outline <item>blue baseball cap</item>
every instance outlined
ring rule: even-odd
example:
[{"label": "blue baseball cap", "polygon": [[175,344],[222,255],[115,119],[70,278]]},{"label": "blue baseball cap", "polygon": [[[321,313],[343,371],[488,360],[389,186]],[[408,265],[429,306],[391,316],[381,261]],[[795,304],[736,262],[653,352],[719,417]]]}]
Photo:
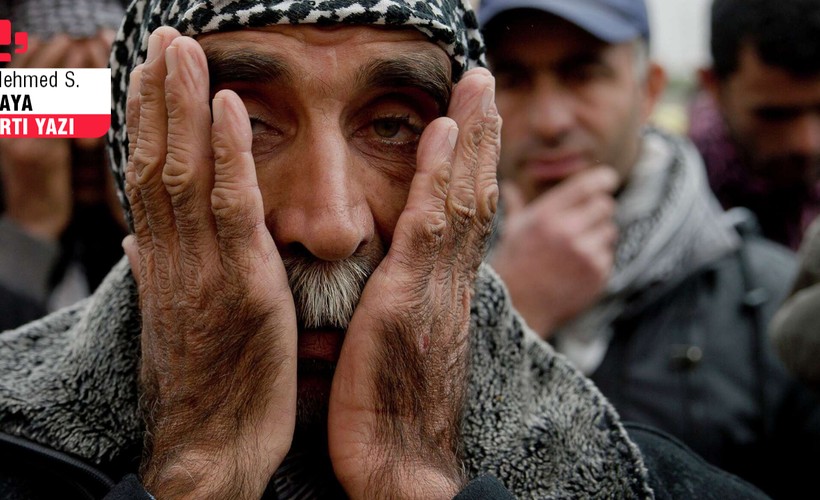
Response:
[{"label": "blue baseball cap", "polygon": [[641,38],[648,40],[650,33],[647,10],[645,0],[482,0],[478,14],[481,25],[485,26],[498,15],[514,9],[535,9],[552,14],[574,24],[607,43],[615,44]]}]

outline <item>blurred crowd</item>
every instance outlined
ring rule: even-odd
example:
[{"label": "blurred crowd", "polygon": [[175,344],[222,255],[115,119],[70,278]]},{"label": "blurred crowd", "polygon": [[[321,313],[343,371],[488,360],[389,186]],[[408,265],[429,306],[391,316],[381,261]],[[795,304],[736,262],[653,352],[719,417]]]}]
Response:
[{"label": "blurred crowd", "polygon": [[[751,482],[775,498],[796,498],[813,489],[813,475],[820,464],[820,88],[820,0],[713,0],[710,19],[711,66],[700,69],[686,111],[686,130],[670,131],[651,119],[667,85],[664,69],[650,58],[653,33],[643,0],[487,0],[475,3],[487,48],[486,59],[497,81],[496,99],[503,126],[498,172],[502,199],[493,242],[486,259],[504,280],[517,310],[541,341],[562,354],[603,392],[623,419],[649,425],[671,434],[712,464]],[[91,139],[0,139],[0,330],[15,328],[90,295],[122,255],[121,241],[128,232],[106,156],[103,138]],[[1,16],[30,34],[28,52],[6,66],[17,68],[105,67],[124,6],[117,0],[48,3],[32,0],[4,2]]]},{"label": "blurred crowd", "polygon": [[[12,328],[81,299],[91,293],[122,255],[121,241],[127,232],[105,153],[105,137],[75,139],[0,139],[0,298],[0,328]],[[125,8],[119,0],[101,1],[28,1],[3,1],[0,5],[0,18],[11,20],[13,31],[28,33],[28,48],[23,54],[15,55],[6,68],[107,68],[112,41]]]}]

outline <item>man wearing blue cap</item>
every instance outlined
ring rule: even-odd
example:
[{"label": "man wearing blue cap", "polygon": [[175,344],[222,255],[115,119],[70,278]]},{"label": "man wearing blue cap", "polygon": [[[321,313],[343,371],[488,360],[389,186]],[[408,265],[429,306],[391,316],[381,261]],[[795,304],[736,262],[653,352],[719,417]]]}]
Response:
[{"label": "man wearing blue cap", "polygon": [[[738,217],[724,213],[709,191],[700,158],[690,143],[645,125],[664,86],[663,70],[648,60],[649,26],[644,0],[486,0],[479,11],[491,67],[497,79],[497,103],[504,122],[499,168],[506,214],[491,261],[508,286],[515,305],[533,329],[594,380],[624,418],[649,424],[672,433],[713,463],[780,494],[799,484],[794,478],[807,477],[791,450],[819,451],[818,401],[794,385],[765,342],[765,326],[787,290],[795,269],[791,254],[755,237],[741,235],[736,226]],[[790,478],[773,485],[772,478]]]}]

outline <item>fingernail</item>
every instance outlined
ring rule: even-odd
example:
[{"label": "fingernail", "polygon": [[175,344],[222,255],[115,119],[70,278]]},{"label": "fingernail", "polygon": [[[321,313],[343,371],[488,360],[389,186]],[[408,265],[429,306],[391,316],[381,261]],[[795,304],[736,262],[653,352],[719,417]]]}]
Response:
[{"label": "fingernail", "polygon": [[487,114],[493,101],[494,95],[494,90],[488,86],[485,90],[482,97],[482,110],[485,116]]},{"label": "fingernail", "polygon": [[128,97],[131,98],[138,96],[140,93],[141,78],[142,70],[142,65],[138,65],[132,72],[129,77]]},{"label": "fingernail", "polygon": [[213,99],[212,104],[212,114],[214,122],[220,120],[224,113],[224,103],[222,98],[217,97]]},{"label": "fingernail", "polygon": [[455,149],[457,142],[459,131],[457,127],[451,127],[448,134],[448,140],[452,150],[456,150]]},{"label": "fingernail", "polygon": [[161,43],[161,38],[157,35],[150,35],[148,41],[148,47],[146,59],[146,63],[150,63],[157,57]]},{"label": "fingernail", "polygon": [[175,46],[171,46],[166,50],[165,55],[167,72],[168,74],[175,73],[178,63],[178,48]]}]

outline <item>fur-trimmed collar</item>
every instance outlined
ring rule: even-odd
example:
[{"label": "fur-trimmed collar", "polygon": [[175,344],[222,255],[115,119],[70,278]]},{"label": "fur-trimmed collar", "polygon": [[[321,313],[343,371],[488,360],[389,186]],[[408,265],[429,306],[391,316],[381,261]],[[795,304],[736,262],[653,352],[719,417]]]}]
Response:
[{"label": "fur-trimmed collar", "polygon": [[[591,383],[527,329],[510,306],[506,289],[490,267],[481,267],[472,308],[471,370],[467,404],[462,428],[465,469],[470,477],[489,472],[499,479],[519,497],[643,498],[652,496],[640,452],[628,438],[614,409]],[[137,461],[144,429],[138,410],[139,320],[136,289],[126,261],[121,261],[91,298],[29,325],[0,334],[0,431],[23,437],[64,452],[78,455],[106,470],[111,464]]]}]

